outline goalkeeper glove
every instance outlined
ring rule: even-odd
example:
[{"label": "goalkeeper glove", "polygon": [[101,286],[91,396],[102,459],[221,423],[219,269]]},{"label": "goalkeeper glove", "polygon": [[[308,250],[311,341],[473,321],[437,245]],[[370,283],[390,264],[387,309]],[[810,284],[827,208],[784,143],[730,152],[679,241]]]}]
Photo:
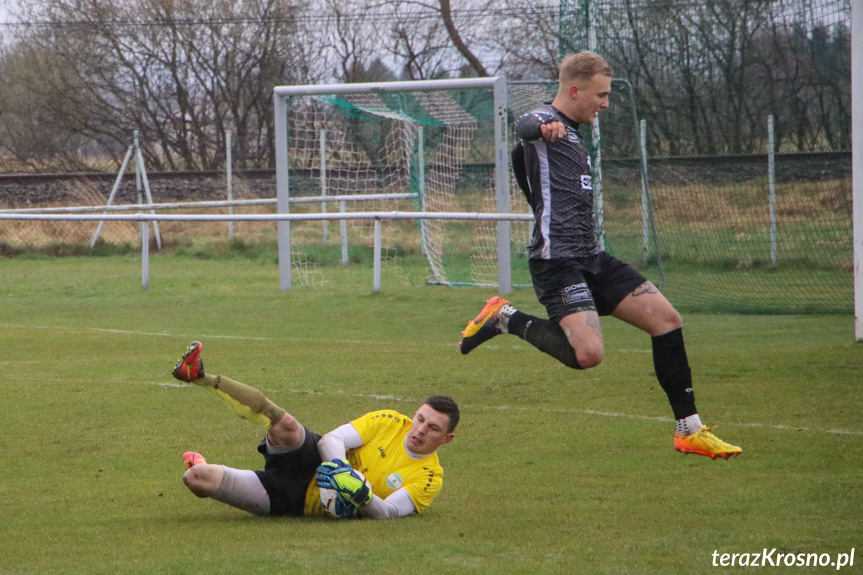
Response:
[{"label": "goalkeeper glove", "polygon": [[357,506],[368,504],[372,498],[372,492],[370,486],[362,475],[351,467],[349,463],[340,459],[324,462],[317,468],[316,477],[316,485],[320,488],[328,488],[336,490],[349,502]]},{"label": "goalkeeper glove", "polygon": [[334,498],[326,503],[322,500],[321,504],[329,513],[340,519],[352,519],[358,517],[358,513],[359,507],[347,500],[342,493],[336,492]]}]

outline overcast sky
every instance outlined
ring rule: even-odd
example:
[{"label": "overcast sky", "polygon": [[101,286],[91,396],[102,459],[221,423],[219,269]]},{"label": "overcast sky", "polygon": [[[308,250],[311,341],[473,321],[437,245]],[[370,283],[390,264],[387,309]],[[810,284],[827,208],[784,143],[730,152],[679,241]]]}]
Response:
[{"label": "overcast sky", "polygon": [[6,23],[9,19],[9,7],[14,5],[20,0],[0,0],[0,23]]}]

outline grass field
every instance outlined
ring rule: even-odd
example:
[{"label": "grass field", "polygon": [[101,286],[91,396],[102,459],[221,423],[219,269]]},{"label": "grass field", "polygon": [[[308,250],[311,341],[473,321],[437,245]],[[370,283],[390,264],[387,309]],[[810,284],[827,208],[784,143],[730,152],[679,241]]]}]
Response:
[{"label": "grass field", "polygon": [[[0,573],[148,574],[153,573],[484,573],[687,574],[713,571],[714,554],[777,552],[838,556],[856,549],[855,573],[863,562],[863,385],[863,348],[854,342],[853,316],[685,315],[685,330],[702,418],[724,439],[745,449],[738,461],[717,461],[675,453],[671,446],[673,426],[667,402],[653,375],[649,337],[610,318],[605,321],[606,360],[588,373],[568,370],[512,336],[499,337],[465,358],[457,350],[458,333],[493,292],[484,289],[396,285],[385,276],[382,294],[371,294],[371,269],[360,265],[333,271],[324,287],[279,292],[276,265],[267,260],[205,259],[177,255],[152,257],[150,289],[142,292],[138,257],[0,259],[0,389],[3,395],[0,465]],[[181,453],[193,448],[217,463],[259,469],[259,429],[235,417],[209,393],[171,379],[172,364],[192,339],[203,340],[206,369],[255,385],[319,433],[370,410],[389,406],[408,414],[430,393],[450,393],[462,404],[462,419],[454,441],[439,452],[446,474],[442,494],[424,514],[391,522],[258,518],[191,494],[183,487]],[[542,314],[531,291],[517,291],[512,300],[525,311]],[[827,568],[774,567],[768,572],[833,572]]]}]

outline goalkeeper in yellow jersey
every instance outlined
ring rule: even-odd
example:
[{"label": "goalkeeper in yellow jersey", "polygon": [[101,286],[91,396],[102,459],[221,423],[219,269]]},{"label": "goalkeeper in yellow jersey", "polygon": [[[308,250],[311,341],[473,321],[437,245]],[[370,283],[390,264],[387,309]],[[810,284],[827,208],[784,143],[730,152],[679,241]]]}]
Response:
[{"label": "goalkeeper in yellow jersey", "polygon": [[[427,398],[411,417],[389,410],[370,412],[322,436],[307,429],[285,410],[274,404],[257,389],[225,377],[206,373],[201,359],[202,343],[195,341],[172,370],[175,378],[198,385],[216,394],[238,415],[268,430],[257,449],[265,459],[264,471],[243,470],[209,463],[199,453],[187,452],[182,456],[187,468],[183,478],[185,485],[198,497],[213,499],[260,516],[288,516],[323,515],[318,488],[329,487],[337,490],[344,510],[340,517],[361,516],[380,519],[400,517],[421,511],[431,503],[442,487],[443,473],[436,451],[438,447],[450,442],[459,419],[459,408],[451,398],[437,394]],[[354,471],[360,471],[368,481],[368,486]]]}]

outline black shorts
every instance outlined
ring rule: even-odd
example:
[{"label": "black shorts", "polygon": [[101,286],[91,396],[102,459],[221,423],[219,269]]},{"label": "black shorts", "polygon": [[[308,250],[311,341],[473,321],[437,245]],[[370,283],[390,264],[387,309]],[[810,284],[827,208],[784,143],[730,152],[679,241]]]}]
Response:
[{"label": "black shorts", "polygon": [[265,457],[265,470],[256,472],[270,499],[270,516],[303,516],[307,489],[322,461],[317,449],[317,444],[321,436],[306,429],[305,441],[298,449],[282,454],[270,454],[266,452],[266,440],[262,440],[257,449]]},{"label": "black shorts", "polygon": [[550,319],[557,322],[568,315],[581,311],[596,310],[600,316],[610,315],[621,301],[634,290],[648,280],[628,264],[604,252],[600,252],[592,256],[577,258],[549,260],[529,259],[529,266],[535,291],[539,301],[546,309]]}]

